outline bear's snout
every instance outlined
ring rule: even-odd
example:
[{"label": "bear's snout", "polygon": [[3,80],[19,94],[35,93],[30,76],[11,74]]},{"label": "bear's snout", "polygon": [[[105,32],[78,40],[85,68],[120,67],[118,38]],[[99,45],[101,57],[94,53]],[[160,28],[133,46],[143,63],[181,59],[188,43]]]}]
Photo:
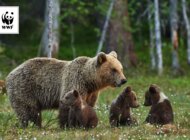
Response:
[{"label": "bear's snout", "polygon": [[127,81],[126,79],[122,79],[121,81],[121,85],[125,84]]},{"label": "bear's snout", "polygon": [[142,105],[146,106],[150,106],[150,104],[146,102]]},{"label": "bear's snout", "polygon": [[115,86],[118,87],[119,87],[127,82],[127,80],[126,79],[122,79],[119,83],[115,83]]},{"label": "bear's snout", "polygon": [[134,107],[137,108],[141,105],[138,104]]}]

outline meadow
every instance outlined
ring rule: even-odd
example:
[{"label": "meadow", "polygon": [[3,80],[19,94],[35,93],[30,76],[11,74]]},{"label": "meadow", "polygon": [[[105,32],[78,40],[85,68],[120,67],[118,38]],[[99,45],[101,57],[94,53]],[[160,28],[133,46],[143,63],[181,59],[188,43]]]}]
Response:
[{"label": "meadow", "polygon": [[[99,119],[99,123],[97,127],[93,129],[89,130],[75,129],[60,129],[58,123],[57,116],[58,112],[54,110],[43,111],[43,126],[40,130],[31,123],[28,128],[22,129],[18,127],[18,121],[16,116],[10,105],[7,95],[0,95],[0,139],[40,139],[77,139],[75,140],[82,139],[90,140],[93,139],[112,140],[119,139],[117,140],[129,139],[133,140],[140,139],[172,139],[170,140],[179,139],[190,139],[190,114],[189,110],[190,104],[190,91],[189,87],[190,79],[186,76],[181,77],[163,76],[157,76],[153,75],[145,76],[140,76],[140,74],[135,75],[129,75],[130,71],[125,73],[128,78],[128,83],[119,88],[109,88],[102,91],[100,95],[97,103],[95,109],[97,113]],[[143,106],[144,98],[144,94],[148,87],[152,83],[159,85],[164,92],[169,98],[172,104],[174,112],[175,125],[178,129],[175,131],[171,131],[168,133],[163,133],[159,131],[161,129],[157,126],[152,126],[143,123],[149,111],[149,107]],[[132,86],[133,90],[137,93],[137,97],[140,104],[140,108],[132,109],[133,114],[137,119],[139,123],[137,126],[126,127],[112,128],[110,127],[108,118],[109,114],[109,107],[113,99],[128,85]]]}]

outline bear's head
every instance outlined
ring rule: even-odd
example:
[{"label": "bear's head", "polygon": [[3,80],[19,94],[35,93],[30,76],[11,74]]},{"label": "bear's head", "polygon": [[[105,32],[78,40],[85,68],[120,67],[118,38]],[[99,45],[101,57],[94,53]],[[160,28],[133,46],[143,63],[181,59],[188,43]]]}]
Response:
[{"label": "bear's head", "polygon": [[148,91],[146,91],[145,96],[144,106],[150,106],[154,104],[157,104],[159,102],[160,98],[160,89],[157,85],[153,84],[151,85],[150,86]]},{"label": "bear's head", "polygon": [[5,14],[5,18],[10,21],[11,20],[15,17],[13,17],[13,12],[10,12],[9,14],[8,10]]},{"label": "bear's head", "polygon": [[73,90],[72,90],[68,92],[61,98],[60,102],[61,100],[61,103],[66,105],[71,106],[75,104],[78,99],[79,101],[80,96],[78,92],[79,91]]},{"label": "bear's head", "polygon": [[136,108],[139,107],[139,104],[137,100],[136,93],[133,91],[132,90],[130,86],[128,86],[128,87],[124,89],[123,93],[122,93],[125,99],[125,103],[126,103],[128,107]]},{"label": "bear's head", "polygon": [[123,73],[123,68],[120,62],[117,58],[117,53],[114,51],[113,51],[108,54],[101,52],[97,55],[96,61],[97,73],[100,78],[100,82],[102,82],[102,84],[106,86],[119,87],[123,84],[125,84],[127,80]]}]

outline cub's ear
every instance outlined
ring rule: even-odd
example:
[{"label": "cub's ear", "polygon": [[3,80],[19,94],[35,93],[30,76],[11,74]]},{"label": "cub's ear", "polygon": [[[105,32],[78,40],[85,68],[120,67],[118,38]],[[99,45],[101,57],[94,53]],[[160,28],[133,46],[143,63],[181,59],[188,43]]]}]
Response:
[{"label": "cub's ear", "polygon": [[117,53],[115,51],[111,51],[109,54],[115,57],[116,59],[117,57]]},{"label": "cub's ear", "polygon": [[107,60],[106,55],[105,53],[101,52],[97,55],[97,65],[101,65],[102,64]]},{"label": "cub's ear", "polygon": [[154,84],[152,84],[151,86],[150,84],[149,91],[152,95],[153,94],[158,93],[160,91],[158,86]]},{"label": "cub's ear", "polygon": [[73,89],[73,93],[76,98],[80,97],[79,96],[79,95],[78,91],[74,90]]},{"label": "cub's ear", "polygon": [[130,93],[132,91],[131,86],[129,86],[125,89],[125,93]]}]

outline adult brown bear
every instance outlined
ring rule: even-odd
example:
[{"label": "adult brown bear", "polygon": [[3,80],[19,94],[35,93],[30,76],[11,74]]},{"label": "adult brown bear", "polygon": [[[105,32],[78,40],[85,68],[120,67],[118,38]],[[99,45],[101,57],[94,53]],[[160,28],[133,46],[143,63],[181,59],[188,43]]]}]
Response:
[{"label": "adult brown bear", "polygon": [[62,96],[66,93],[74,89],[77,90],[82,97],[87,103],[89,105],[93,107],[97,99],[100,90],[108,86],[116,87],[120,86],[126,82],[126,79],[123,73],[123,69],[121,63],[118,61],[116,52],[111,52],[108,54],[101,52],[96,56],[92,58],[83,56],[77,58],[72,61],[64,61],[51,58],[36,58],[28,60],[16,68],[7,76],[6,81],[6,86],[9,97],[11,104],[17,115],[21,123],[22,127],[27,127],[29,121],[31,121],[38,126],[41,127],[41,111],[45,109],[57,109],[59,106],[59,101]]}]

